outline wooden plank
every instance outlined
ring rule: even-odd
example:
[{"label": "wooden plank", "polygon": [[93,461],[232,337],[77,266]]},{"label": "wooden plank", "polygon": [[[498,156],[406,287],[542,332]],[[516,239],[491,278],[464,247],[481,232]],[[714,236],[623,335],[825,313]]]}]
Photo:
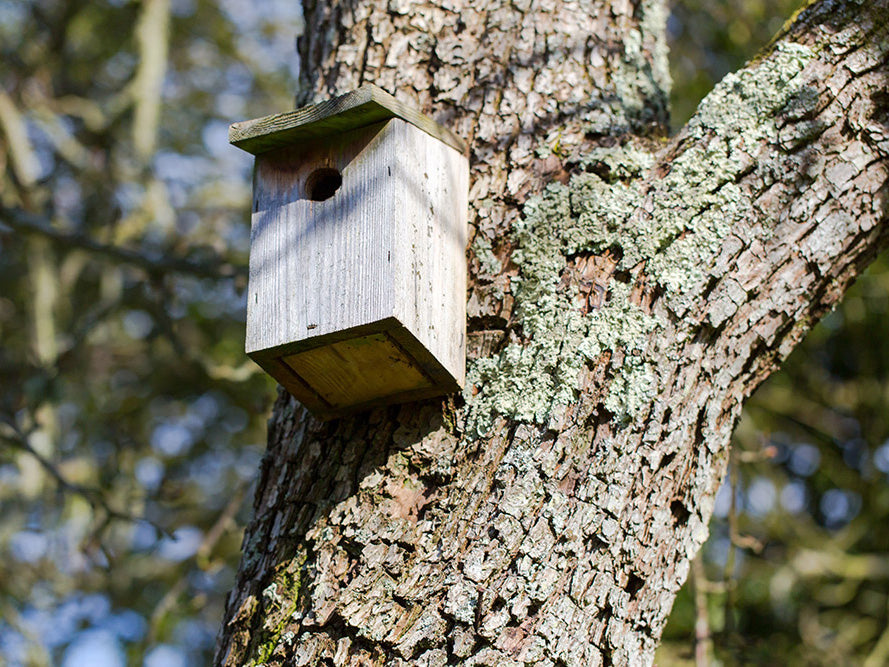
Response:
[{"label": "wooden plank", "polygon": [[284,356],[282,360],[315,392],[334,409],[352,406],[392,395],[415,390],[433,388],[433,384],[411,357],[407,354],[384,333],[380,333],[339,342],[305,351],[297,354]]},{"label": "wooden plank", "polygon": [[[382,321],[335,333],[291,343],[276,349],[269,349],[251,353],[251,357],[257,363],[318,418],[325,420],[336,418],[390,404],[421,400],[459,391],[461,388],[452,375],[417,339],[393,317]],[[429,381],[428,385],[388,394],[361,402],[339,407],[333,406],[316,391],[284,360],[288,357],[298,355],[304,352],[381,333],[388,337]]]},{"label": "wooden plank", "polygon": [[344,95],[296,110],[232,124],[229,130],[229,143],[255,155],[277,148],[366,126],[394,117],[400,118],[450,146],[465,156],[467,149],[465,142],[447,128],[440,125],[428,116],[400,102],[394,97],[373,84],[368,84]]},{"label": "wooden plank", "polygon": [[403,211],[393,245],[393,274],[394,316],[452,375],[457,384],[462,387],[464,380],[467,271],[466,266],[468,191],[468,167],[466,159],[451,148],[406,124],[393,133],[391,149],[398,166],[392,170],[401,186],[396,196],[394,211]]},{"label": "wooden plank", "polygon": [[[290,146],[256,157],[248,289],[247,353],[255,352],[336,333],[375,322],[393,316],[393,266],[391,259],[397,223],[392,204],[400,189],[397,179],[389,177],[391,152],[385,148],[391,130],[385,123],[353,130],[327,140],[316,140],[301,146]],[[324,201],[311,201],[306,195],[304,184],[315,170],[336,167],[344,181],[333,197]]]},{"label": "wooden plank", "polygon": [[[466,159],[451,148],[398,118],[381,124],[344,133],[332,141],[317,141],[300,147],[292,146],[256,157],[248,294],[247,351],[251,354],[350,330],[394,317],[446,369],[457,385],[463,385],[464,361],[466,266],[465,256],[468,173]],[[305,197],[304,182],[319,168],[338,168],[343,183],[332,198],[313,202]]]}]

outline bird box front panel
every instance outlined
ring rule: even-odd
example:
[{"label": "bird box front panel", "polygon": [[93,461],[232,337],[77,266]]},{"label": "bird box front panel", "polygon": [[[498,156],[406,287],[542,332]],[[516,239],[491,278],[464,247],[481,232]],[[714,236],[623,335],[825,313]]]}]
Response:
[{"label": "bird box front panel", "polygon": [[248,300],[247,354],[280,348],[293,349],[294,344],[355,328],[392,316],[394,310],[392,251],[394,229],[389,208],[385,204],[391,183],[379,149],[383,123],[263,153],[255,159]]}]

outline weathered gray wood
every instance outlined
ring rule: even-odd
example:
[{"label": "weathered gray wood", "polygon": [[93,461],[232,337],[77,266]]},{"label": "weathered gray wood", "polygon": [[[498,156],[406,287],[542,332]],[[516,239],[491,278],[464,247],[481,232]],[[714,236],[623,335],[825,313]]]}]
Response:
[{"label": "weathered gray wood", "polygon": [[[468,188],[468,160],[449,145],[397,117],[380,123],[260,154],[255,164],[246,346],[248,354],[318,416],[329,417],[383,402],[433,396],[458,390],[464,382],[465,362],[466,219]],[[381,340],[375,334],[387,335],[379,349],[368,348],[366,366],[355,356],[339,359],[350,371],[329,367],[330,376],[377,377],[375,386],[381,395],[368,396],[369,379],[356,382],[351,402],[346,382],[331,400],[331,389],[313,385],[311,377],[319,377],[318,363],[335,364],[335,354],[304,355],[305,351],[351,339]],[[306,185],[318,169],[336,169],[342,176],[342,184],[330,200],[311,201]],[[383,380],[394,370],[379,368],[391,344],[403,351],[391,368],[412,364],[405,382]],[[418,375],[429,382],[415,382]]]},{"label": "weathered gray wood", "polygon": [[391,95],[375,85],[368,84],[344,95],[296,110],[232,124],[229,131],[229,142],[246,151],[257,155],[273,149],[362,127],[395,117],[400,118],[450,146],[462,154],[466,153],[466,143],[447,128],[437,123],[431,118],[400,102]]}]

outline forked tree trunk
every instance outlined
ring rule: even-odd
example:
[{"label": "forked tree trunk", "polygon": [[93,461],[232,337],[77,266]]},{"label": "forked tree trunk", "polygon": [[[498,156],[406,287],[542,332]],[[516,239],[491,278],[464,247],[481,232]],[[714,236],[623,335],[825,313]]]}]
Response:
[{"label": "forked tree trunk", "polygon": [[889,240],[889,63],[889,0],[814,2],[755,62],[721,82],[678,136],[667,142],[666,10],[661,0],[430,0],[346,0],[324,4],[306,3],[307,32],[301,50],[308,102],[374,82],[454,129],[471,144],[469,377],[464,396],[382,409],[350,419],[318,423],[285,394],[277,402],[238,579],[220,636],[217,664],[333,665],[648,665],[694,553],[705,539],[715,493],[726,468],[728,440],[743,402]]}]

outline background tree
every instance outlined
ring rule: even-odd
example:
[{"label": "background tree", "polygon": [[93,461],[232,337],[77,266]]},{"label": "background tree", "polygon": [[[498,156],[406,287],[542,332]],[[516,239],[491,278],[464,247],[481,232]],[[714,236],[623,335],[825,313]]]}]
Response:
[{"label": "background tree", "polygon": [[409,405],[321,425],[284,395],[277,404],[237,586],[230,597],[218,658],[226,664],[649,664],[692,556],[703,541],[740,405],[886,242],[886,6],[814,2],[748,67],[720,83],[674,140],[666,143],[665,14],[661,3],[424,4],[421,12],[387,2],[307,4],[307,33],[301,48],[306,98],[327,97],[370,80],[427,109],[471,141],[470,374],[463,400]]}]

